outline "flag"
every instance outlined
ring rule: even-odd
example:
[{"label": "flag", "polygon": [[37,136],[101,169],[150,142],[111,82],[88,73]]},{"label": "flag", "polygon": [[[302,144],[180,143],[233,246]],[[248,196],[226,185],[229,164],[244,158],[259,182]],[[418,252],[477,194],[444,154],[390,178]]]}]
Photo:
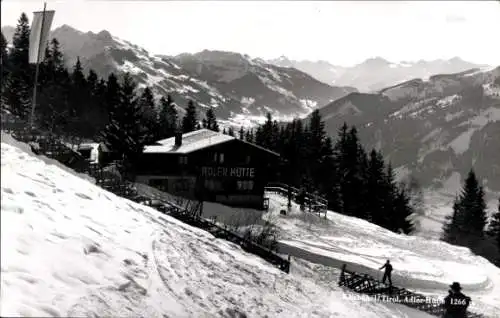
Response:
[{"label": "flag", "polygon": [[[42,11],[34,12],[34,15],[31,28],[29,43],[29,63],[37,63],[43,59],[45,50],[47,45],[48,37],[55,12],[54,9],[50,11]],[[43,25],[43,31],[42,28],[42,23]]]}]

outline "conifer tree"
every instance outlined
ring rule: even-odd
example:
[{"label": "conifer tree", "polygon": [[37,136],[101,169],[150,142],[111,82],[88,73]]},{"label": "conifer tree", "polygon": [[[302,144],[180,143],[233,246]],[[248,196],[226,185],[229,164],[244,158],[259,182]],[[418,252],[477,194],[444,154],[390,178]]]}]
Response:
[{"label": "conifer tree", "polygon": [[234,137],[235,135],[234,130],[232,126],[229,126],[227,133],[228,135]]},{"label": "conifer tree", "polygon": [[103,132],[104,141],[111,150],[123,156],[124,160],[124,170],[133,175],[133,167],[138,157],[142,152],[148,136],[147,132],[144,128],[143,122],[144,118],[142,109],[140,107],[136,97],[136,84],[132,79],[129,73],[125,73],[121,86],[119,104],[113,108],[110,114],[111,119],[109,124],[106,127]]},{"label": "conifer tree", "polygon": [[443,228],[443,234],[442,239],[447,242],[456,245],[473,247],[477,245],[479,241],[483,238],[486,221],[486,205],[484,199],[484,192],[476,177],[475,173],[472,169],[466,178],[464,186],[460,195],[455,201],[453,207],[453,214],[448,219]]},{"label": "conifer tree", "polygon": [[166,100],[163,96],[160,100],[160,108],[161,106],[159,123],[160,129],[160,139],[168,138],[174,135],[177,128],[178,115],[172,98],[170,94],[168,94]]},{"label": "conifer tree", "polygon": [[390,217],[387,213],[384,197],[385,197],[385,173],[384,160],[382,154],[374,149],[370,153],[368,164],[366,185],[367,189],[366,194],[364,198],[369,216],[368,220],[380,226],[388,223],[388,218]]},{"label": "conifer tree", "polygon": [[243,126],[241,126],[239,132],[239,139],[241,140],[245,140],[245,132]]},{"label": "conifer tree", "polygon": [[87,79],[85,78],[79,57],[78,56],[71,75],[71,81],[69,99],[70,112],[69,116],[70,128],[74,131],[78,132],[79,135],[89,138],[93,135],[92,125],[89,125],[93,120],[92,116],[93,112],[90,108],[94,105],[90,103],[90,89],[87,84]]},{"label": "conifer tree", "polygon": [[5,86],[7,85],[9,70],[8,64],[9,55],[8,57],[7,41],[4,36],[3,32],[0,32],[0,55],[1,53],[0,60],[1,76],[0,87],[0,97],[1,109],[3,110],[7,109],[7,105],[5,95],[4,96]]},{"label": "conifer tree", "polygon": [[227,135],[227,132],[225,127],[224,126],[222,133],[226,135]]},{"label": "conifer tree", "polygon": [[205,117],[205,118],[203,121],[203,128],[204,128],[218,132],[220,131],[215,114],[212,107],[209,107],[206,112]]},{"label": "conifer tree", "polygon": [[30,30],[28,18],[26,14],[22,13],[18,21],[12,42],[13,47],[10,52],[7,62],[11,70],[8,79],[5,83],[3,95],[4,100],[13,114],[18,116],[22,119],[28,119],[30,112],[32,94],[33,76],[32,67],[29,63],[29,42]]},{"label": "conifer tree", "polygon": [[160,139],[159,114],[157,110],[156,103],[152,92],[150,88],[146,87],[141,94],[137,100],[138,106],[141,111],[143,116],[143,120],[142,120],[144,127],[146,141],[146,145],[152,143]]},{"label": "conifer tree", "polygon": [[120,105],[121,93],[121,87],[115,74],[111,73],[108,77],[106,84],[105,101],[105,106],[108,114],[112,114],[115,110]]},{"label": "conifer tree", "polygon": [[196,109],[193,101],[189,99],[188,104],[184,118],[183,116],[182,125],[182,129],[183,133],[187,133],[196,130],[196,129],[198,125],[198,121]]},{"label": "conifer tree", "polygon": [[3,70],[4,64],[8,58],[7,41],[3,33],[4,32],[0,32],[0,61],[2,66],[2,70]]},{"label": "conifer tree", "polygon": [[71,88],[72,87],[70,74],[64,64],[63,56],[60,50],[59,42],[54,38],[50,43],[46,61],[44,68],[45,84],[39,88],[39,95],[37,103],[37,109],[36,113],[39,124],[50,132],[57,135],[62,134],[74,134],[72,120],[75,115],[74,109],[70,102]]},{"label": "conifer tree", "polygon": [[245,139],[247,142],[254,143],[254,136],[253,131],[251,128],[249,131],[248,129],[245,135]]},{"label": "conifer tree", "polygon": [[90,93],[89,100],[90,110],[92,110],[92,135],[92,139],[98,139],[99,134],[106,126],[109,122],[109,116],[106,104],[106,89],[107,91],[106,83],[104,79],[99,79],[96,73],[91,68],[88,73],[87,80],[88,89]]},{"label": "conifer tree", "polygon": [[398,216],[397,206],[396,206],[398,195],[398,188],[394,171],[390,162],[386,169],[384,181],[384,194],[383,198],[384,202],[384,207],[386,215],[385,222],[381,225],[385,228],[395,232],[398,232],[401,221]]},{"label": "conifer tree", "polygon": [[400,232],[406,234],[411,234],[415,229],[411,217],[413,215],[414,211],[410,204],[410,198],[404,187],[400,187],[402,188],[397,189],[397,193],[394,202],[395,216],[394,214],[395,223],[395,227],[394,232]]}]

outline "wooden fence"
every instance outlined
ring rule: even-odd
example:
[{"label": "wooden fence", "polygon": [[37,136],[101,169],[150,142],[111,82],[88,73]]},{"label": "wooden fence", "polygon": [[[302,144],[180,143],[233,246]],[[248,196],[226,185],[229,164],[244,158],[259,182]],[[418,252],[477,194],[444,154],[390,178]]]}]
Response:
[{"label": "wooden fence", "polygon": [[[345,263],[342,268],[339,280],[338,285],[345,287],[358,293],[361,293],[380,301],[397,303],[423,311],[438,317],[442,317],[445,311],[442,300],[429,297],[401,288],[393,286],[389,287],[376,279],[366,274],[360,274],[346,269]],[[469,318],[486,318],[482,315],[468,311],[466,316]]]}]

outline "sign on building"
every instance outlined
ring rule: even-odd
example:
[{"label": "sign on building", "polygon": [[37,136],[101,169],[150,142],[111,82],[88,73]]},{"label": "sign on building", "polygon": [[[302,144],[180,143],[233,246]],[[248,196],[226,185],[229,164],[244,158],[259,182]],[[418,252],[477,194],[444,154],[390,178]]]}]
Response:
[{"label": "sign on building", "polygon": [[255,178],[255,168],[241,167],[202,167],[201,172],[201,177],[220,177],[241,178]]}]

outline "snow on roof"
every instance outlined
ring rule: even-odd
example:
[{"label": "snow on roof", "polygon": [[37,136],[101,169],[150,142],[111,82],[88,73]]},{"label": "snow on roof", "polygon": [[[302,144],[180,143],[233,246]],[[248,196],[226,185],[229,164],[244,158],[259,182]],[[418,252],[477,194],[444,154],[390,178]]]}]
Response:
[{"label": "snow on roof", "polygon": [[[219,144],[234,140],[238,140],[241,142],[246,142],[235,137],[227,135],[207,129],[202,129],[187,133],[182,135],[182,142],[181,146],[175,146],[175,137],[173,137],[157,141],[157,145],[150,145],[145,147],[144,153],[175,153],[186,154]],[[279,154],[267,149],[251,143],[247,143],[260,149],[271,153],[278,156]]]}]

